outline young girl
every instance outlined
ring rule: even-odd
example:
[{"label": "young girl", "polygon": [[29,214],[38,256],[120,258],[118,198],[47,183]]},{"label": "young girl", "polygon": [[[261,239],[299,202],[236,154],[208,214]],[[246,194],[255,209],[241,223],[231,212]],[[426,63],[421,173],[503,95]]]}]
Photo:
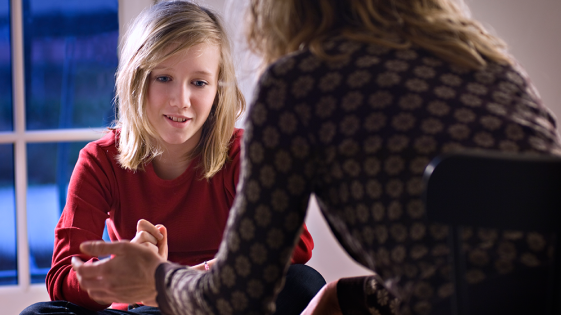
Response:
[{"label": "young girl", "polygon": [[[184,0],[158,3],[141,14],[126,35],[122,48],[116,82],[116,98],[118,106],[118,123],[106,136],[87,145],[81,152],[69,185],[67,203],[55,231],[55,243],[52,265],[46,280],[51,299],[58,302],[37,303],[21,314],[57,312],[90,314],[87,310],[99,311],[98,314],[123,314],[120,310],[130,310],[136,313],[159,313],[157,308],[129,306],[125,304],[113,304],[111,310],[105,310],[113,301],[109,299],[93,299],[81,287],[80,280],[72,269],[71,260],[76,256],[90,264],[98,259],[80,253],[79,246],[85,240],[100,240],[106,223],[111,241],[126,240],[157,247],[159,254],[170,261],[192,266],[207,263],[217,253],[236,192],[240,166],[240,140],[244,131],[234,128],[235,121],[245,107],[245,101],[237,85],[228,40],[216,14]],[[292,288],[280,303],[284,305],[300,305],[299,313],[324,283],[322,277],[312,268],[302,265],[292,265],[295,280],[285,285]],[[305,228],[291,259],[294,264],[304,264],[310,259],[314,241]],[[253,226],[249,223],[241,239],[252,237]],[[240,260],[237,272],[243,274],[246,261]]]}]

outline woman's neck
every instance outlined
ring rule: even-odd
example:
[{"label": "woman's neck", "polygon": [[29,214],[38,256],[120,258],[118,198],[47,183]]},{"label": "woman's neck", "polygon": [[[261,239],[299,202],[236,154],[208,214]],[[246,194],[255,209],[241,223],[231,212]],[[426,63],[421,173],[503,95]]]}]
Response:
[{"label": "woman's neck", "polygon": [[161,155],[157,156],[152,162],[154,170],[158,177],[167,180],[171,180],[176,178],[183,174],[190,164],[191,160],[187,158],[190,150],[186,150],[184,145],[171,146],[167,145]]}]

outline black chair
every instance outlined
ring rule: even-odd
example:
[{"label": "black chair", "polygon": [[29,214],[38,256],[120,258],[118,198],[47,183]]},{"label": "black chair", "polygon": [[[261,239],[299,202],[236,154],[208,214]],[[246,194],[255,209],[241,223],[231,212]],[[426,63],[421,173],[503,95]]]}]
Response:
[{"label": "black chair", "polygon": [[[469,303],[465,278],[465,259],[460,247],[461,226],[507,229],[523,231],[537,231],[545,233],[558,232],[561,226],[561,157],[477,151],[444,155],[436,158],[426,167],[424,175],[424,200],[428,221],[444,223],[450,226],[450,243],[452,248],[454,291],[452,298],[452,306],[453,314],[461,315],[469,314]],[[555,247],[554,261],[548,278],[550,282],[547,292],[546,314],[561,314],[561,242],[556,242]]]}]

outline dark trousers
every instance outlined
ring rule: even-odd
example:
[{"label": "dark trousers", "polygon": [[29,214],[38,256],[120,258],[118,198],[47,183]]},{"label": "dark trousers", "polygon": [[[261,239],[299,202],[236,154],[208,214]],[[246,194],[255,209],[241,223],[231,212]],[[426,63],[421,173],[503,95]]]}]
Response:
[{"label": "dark trousers", "polygon": [[112,309],[105,309],[101,311],[93,311],[66,301],[53,301],[51,302],[39,302],[28,307],[19,314],[22,315],[42,314],[57,315],[130,315],[134,314],[151,315],[162,315],[157,307],[141,306],[134,308],[129,307],[129,311],[124,311]]},{"label": "dark trousers", "polygon": [[289,267],[285,281],[285,285],[277,297],[275,315],[287,315],[292,314],[299,315],[306,307],[311,300],[326,283],[326,282],[322,275],[314,269],[306,265],[300,264],[294,264]]},{"label": "dark trousers", "polygon": [[[299,315],[315,295],[326,283],[323,277],[314,269],[306,265],[296,264],[289,267],[285,281],[285,286],[279,294],[276,303],[276,315]],[[157,307],[142,306],[124,311],[112,309],[106,309],[98,312],[89,310],[66,301],[54,301],[52,302],[39,302],[28,307],[19,314],[22,315],[37,315],[41,314],[48,315],[132,315],[136,314],[149,315],[162,315]]]}]

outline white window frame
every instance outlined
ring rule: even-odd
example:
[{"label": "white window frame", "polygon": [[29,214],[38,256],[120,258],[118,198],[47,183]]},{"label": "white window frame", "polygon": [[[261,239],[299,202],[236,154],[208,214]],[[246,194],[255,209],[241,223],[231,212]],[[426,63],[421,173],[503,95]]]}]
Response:
[{"label": "white window frame", "polygon": [[[105,128],[82,128],[78,129],[26,130],[25,105],[25,93],[23,31],[23,19],[22,0],[10,0],[12,80],[13,131],[0,132],[0,144],[12,144],[14,148],[14,165],[16,228],[18,285],[0,285],[0,304],[2,308],[1,314],[18,314],[28,306],[34,303],[49,300],[45,284],[31,284],[29,261],[29,251],[27,221],[27,143],[94,141],[98,139],[104,134]],[[130,22],[145,8],[158,1],[156,0],[118,0],[119,10],[119,35],[123,34]],[[211,7],[222,8],[226,0],[206,0]]]},{"label": "white window frame", "polygon": [[[23,13],[21,0],[10,0],[11,31],[12,85],[13,131],[5,132],[0,132],[0,144],[12,144],[14,148],[14,165],[17,259],[17,265],[18,285],[0,285],[0,302],[3,314],[18,314],[26,307],[36,302],[49,300],[45,284],[31,284],[29,261],[29,249],[27,227],[27,207],[26,203],[27,193],[27,143],[92,141],[99,139],[103,134],[104,128],[59,129],[47,130],[36,130],[30,131],[26,130],[25,105],[24,53],[23,42]],[[152,1],[124,0],[119,0],[119,12],[120,26],[128,23],[123,23],[122,18],[130,19]],[[134,13],[123,14],[123,7]]]}]

